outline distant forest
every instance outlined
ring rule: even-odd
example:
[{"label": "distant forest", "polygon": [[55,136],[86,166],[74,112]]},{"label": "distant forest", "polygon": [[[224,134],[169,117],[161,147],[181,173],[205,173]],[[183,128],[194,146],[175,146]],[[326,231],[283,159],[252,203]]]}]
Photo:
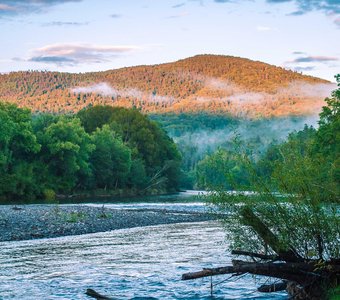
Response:
[{"label": "distant forest", "polygon": [[[225,153],[218,159],[224,158],[230,161],[235,159],[236,144],[242,143],[242,146],[252,153],[254,160],[258,160],[266,153],[267,149],[286,141],[290,133],[302,130],[307,126],[317,126],[317,116],[313,117],[303,116],[299,117],[295,116],[276,118],[264,118],[253,120],[245,118],[236,118],[230,115],[216,115],[202,112],[194,114],[154,114],[148,116],[153,120],[157,121],[161,126],[175,142],[182,157],[182,164],[181,187],[189,189],[203,189],[208,188],[208,184],[202,178],[208,175],[212,181],[214,177],[220,177],[219,182],[221,182],[223,176],[221,168],[215,169],[218,165],[210,166],[210,173],[203,172],[204,164],[222,153]],[[242,175],[242,170],[236,167],[234,170],[238,170]],[[241,176],[239,181],[244,181]]]}]

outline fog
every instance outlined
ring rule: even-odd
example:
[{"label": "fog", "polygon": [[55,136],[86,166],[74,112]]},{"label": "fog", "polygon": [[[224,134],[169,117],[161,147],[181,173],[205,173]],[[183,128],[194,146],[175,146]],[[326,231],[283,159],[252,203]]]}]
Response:
[{"label": "fog", "polygon": [[230,125],[217,129],[197,129],[193,131],[183,131],[181,135],[174,136],[170,130],[169,133],[173,138],[182,153],[191,152],[190,157],[185,156],[190,162],[183,162],[186,164],[185,168],[190,169],[200,160],[207,155],[212,153],[220,147],[232,150],[235,146],[235,140],[236,138],[244,144],[248,149],[252,149],[256,157],[261,156],[266,150],[271,143],[280,143],[287,139],[288,135],[294,131],[298,131],[303,129],[305,125],[317,128],[319,119],[318,115],[305,117],[290,117],[255,120],[239,120],[236,124]]}]

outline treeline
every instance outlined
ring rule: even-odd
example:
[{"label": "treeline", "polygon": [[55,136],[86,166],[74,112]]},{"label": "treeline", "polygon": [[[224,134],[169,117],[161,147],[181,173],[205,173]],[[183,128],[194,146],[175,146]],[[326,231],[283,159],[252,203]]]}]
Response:
[{"label": "treeline", "polygon": [[[235,141],[233,149],[220,147],[217,151],[205,157],[195,168],[196,186],[203,189],[244,190],[254,190],[254,183],[265,186],[269,186],[273,190],[283,190],[282,183],[290,185],[290,190],[294,192],[294,186],[302,188],[304,182],[308,182],[310,186],[305,185],[305,192],[317,191],[319,200],[337,199],[339,202],[340,172],[340,141],[339,137],[340,127],[340,88],[332,93],[333,98],[326,98],[327,104],[320,113],[319,128],[317,129],[306,125],[303,130],[292,132],[284,143],[272,143],[261,156],[239,140]],[[340,85],[340,74],[337,79]]]},{"label": "treeline", "polygon": [[[304,174],[300,174],[301,178],[314,177],[316,185],[321,183],[326,184],[332,190],[340,183],[339,162],[339,140],[336,140],[336,133],[322,126],[317,130],[311,126],[306,125],[303,130],[294,132],[289,135],[287,141],[280,143],[275,143],[271,144],[263,155],[259,157],[240,141],[235,141],[234,150],[222,148],[207,156],[197,164],[195,171],[195,180],[197,188],[206,189],[218,188],[228,190],[252,190],[254,181],[253,178],[255,175],[259,177],[263,183],[270,184],[274,191],[280,185],[280,181],[273,183],[272,177],[279,178],[279,171],[284,161],[287,161],[304,164],[304,168],[309,168],[310,172]],[[298,178],[298,174],[292,174],[292,178]],[[292,165],[287,167],[293,170],[296,166]],[[292,159],[296,156],[296,160]]]},{"label": "treeline", "polygon": [[280,143],[287,139],[288,134],[295,130],[297,131],[303,129],[306,123],[310,124],[315,122],[315,118],[303,117],[289,117],[251,120],[247,119],[238,119],[230,115],[216,115],[202,112],[194,114],[160,114],[150,115],[151,119],[157,121],[162,127],[174,140],[182,156],[182,165],[183,175],[181,178],[181,187],[188,189],[198,188],[203,189],[208,187],[204,178],[207,177],[209,181],[225,183],[225,171],[231,168],[236,172],[239,172],[239,180],[244,182],[242,175],[244,173],[239,163],[236,164],[237,160],[235,145],[234,140],[240,137],[249,151],[251,149],[256,160],[258,160],[266,151],[270,147],[274,144]]},{"label": "treeline", "polygon": [[57,115],[42,113],[34,115],[27,109],[19,108],[12,104],[0,103],[0,200],[5,201],[39,199],[52,199],[59,194],[65,195],[105,190],[104,193],[128,191],[135,193],[150,193],[175,191],[179,188],[180,165],[181,158],[175,144],[157,124],[135,109],[115,108],[104,106],[97,106],[80,111],[77,115]]}]

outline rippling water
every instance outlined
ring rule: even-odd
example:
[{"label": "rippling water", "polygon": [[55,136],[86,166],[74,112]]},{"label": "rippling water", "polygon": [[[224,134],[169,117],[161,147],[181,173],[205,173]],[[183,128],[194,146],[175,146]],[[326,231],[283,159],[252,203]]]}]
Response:
[{"label": "rippling water", "polygon": [[[214,287],[214,297],[210,298],[210,279],[200,279],[192,281],[180,281],[181,273],[198,270],[204,267],[219,266],[230,263],[230,257],[225,250],[224,235],[218,223],[214,222],[203,222],[143,227],[119,230],[103,233],[31,241],[9,242],[0,243],[0,299],[91,299],[84,294],[87,288],[92,288],[103,294],[109,295],[117,299],[130,299],[134,297],[153,297],[159,299],[288,299],[284,293],[269,294],[269,295],[257,293],[255,283],[251,276],[247,276],[240,279],[222,283]],[[229,277],[228,275],[212,278],[215,284]]]}]

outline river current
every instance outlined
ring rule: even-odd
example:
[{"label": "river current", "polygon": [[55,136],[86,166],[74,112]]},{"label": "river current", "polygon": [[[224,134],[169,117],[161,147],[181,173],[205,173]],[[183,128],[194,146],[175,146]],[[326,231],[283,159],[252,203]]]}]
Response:
[{"label": "river current", "polygon": [[[248,275],[239,278],[226,275],[213,278],[213,293],[211,298],[210,278],[199,279],[191,281],[180,281],[181,275],[186,272],[198,271],[206,267],[215,267],[229,264],[231,260],[224,237],[223,229],[217,221],[197,223],[188,223],[132,228],[92,234],[39,240],[4,242],[0,243],[0,299],[92,299],[84,294],[88,287],[116,299],[130,299],[139,297],[161,299],[288,299],[285,293],[265,294],[258,293],[255,288],[265,281]],[[147,209],[151,207],[164,208],[171,208],[169,203],[160,204],[140,203],[135,207]],[[193,203],[192,207],[186,202],[182,204],[177,202],[174,207],[177,210],[181,208],[194,210],[203,206],[198,203]],[[111,208],[124,209],[124,205],[116,207]]]}]

